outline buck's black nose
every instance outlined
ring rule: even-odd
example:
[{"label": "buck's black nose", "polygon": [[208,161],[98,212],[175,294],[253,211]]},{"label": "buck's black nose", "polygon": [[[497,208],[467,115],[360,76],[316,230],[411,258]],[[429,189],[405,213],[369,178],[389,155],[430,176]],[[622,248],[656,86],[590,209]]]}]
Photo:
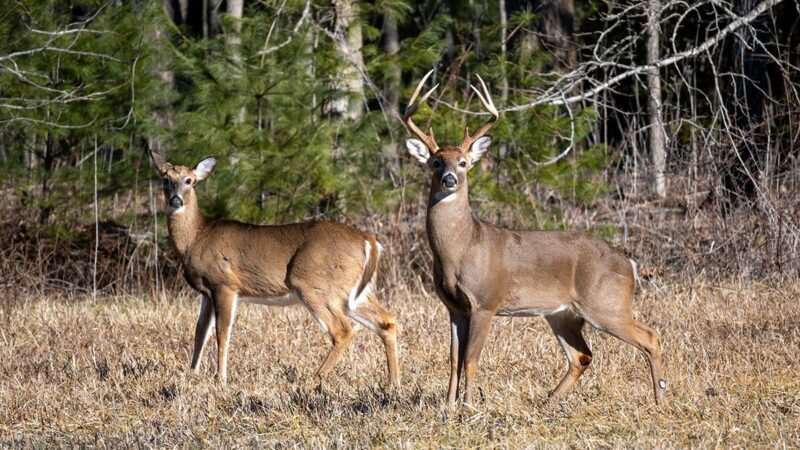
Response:
[{"label": "buck's black nose", "polygon": [[183,201],[179,196],[175,195],[176,196],[172,196],[170,200],[170,204],[173,208],[177,209],[182,207],[184,203],[183,202]]},{"label": "buck's black nose", "polygon": [[442,179],[442,184],[447,188],[452,188],[457,185],[457,180],[455,176],[452,174],[446,174]]}]

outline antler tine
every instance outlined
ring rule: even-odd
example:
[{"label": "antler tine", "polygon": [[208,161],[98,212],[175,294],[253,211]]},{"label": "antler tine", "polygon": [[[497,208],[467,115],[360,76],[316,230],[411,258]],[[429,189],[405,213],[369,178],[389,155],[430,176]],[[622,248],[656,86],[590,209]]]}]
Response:
[{"label": "antler tine", "polygon": [[469,86],[473,90],[485,109],[491,114],[491,118],[473,135],[470,136],[466,130],[465,132],[465,137],[461,145],[461,149],[469,149],[474,141],[485,135],[497,121],[499,117],[499,113],[494,104],[490,93],[485,83],[480,76],[476,74],[483,90],[483,94],[473,85]]},{"label": "antler tine", "polygon": [[[420,105],[415,105],[415,101],[417,97],[422,89],[425,83],[434,71],[436,69],[431,69],[422,79],[418,84],[412,96],[406,109],[406,117],[413,106],[418,106]],[[430,91],[422,98],[427,98],[427,96],[430,92]],[[418,103],[421,104],[422,100]]]},{"label": "antler tine", "polygon": [[493,115],[498,116],[499,114],[494,104],[490,93],[485,83],[480,75],[476,74],[476,78],[477,77],[482,87],[485,97],[479,93],[471,84],[471,86],[476,93],[478,93],[479,98],[486,109]]},{"label": "antler tine", "polygon": [[431,128],[430,133],[426,134],[413,122],[412,117],[417,111],[420,106],[427,100],[438,87],[438,83],[429,90],[417,101],[416,100],[426,81],[433,73],[435,69],[431,69],[422,79],[416,88],[405,111],[404,118],[405,123],[414,134],[421,139],[430,150],[435,152],[438,148]]}]

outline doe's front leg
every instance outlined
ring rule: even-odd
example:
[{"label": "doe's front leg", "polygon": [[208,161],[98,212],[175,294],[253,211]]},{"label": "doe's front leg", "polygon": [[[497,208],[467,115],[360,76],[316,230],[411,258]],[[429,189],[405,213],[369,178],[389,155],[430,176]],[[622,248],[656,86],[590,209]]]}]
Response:
[{"label": "doe's front leg", "polygon": [[238,304],[238,297],[235,292],[228,289],[219,289],[214,294],[214,311],[216,319],[216,329],[218,349],[217,366],[217,377],[221,384],[225,384],[227,379],[227,366],[230,341],[236,316],[236,312]]},{"label": "doe's front leg", "polygon": [[194,344],[194,349],[191,364],[191,370],[195,373],[199,373],[200,362],[205,347],[211,334],[211,330],[215,322],[215,311],[212,300],[207,295],[201,295],[201,306],[196,326]]}]

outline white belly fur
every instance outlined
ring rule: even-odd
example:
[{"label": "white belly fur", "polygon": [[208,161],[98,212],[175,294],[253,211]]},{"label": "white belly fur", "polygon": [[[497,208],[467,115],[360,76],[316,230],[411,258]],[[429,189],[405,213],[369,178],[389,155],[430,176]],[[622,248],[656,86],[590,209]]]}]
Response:
[{"label": "white belly fur", "polygon": [[271,306],[287,306],[299,304],[300,300],[295,292],[290,292],[281,296],[267,297],[256,297],[240,296],[238,300],[250,303]]},{"label": "white belly fur", "polygon": [[556,314],[571,309],[571,305],[566,303],[565,303],[552,310],[548,309],[530,308],[521,308],[510,310],[499,310],[497,314],[498,316],[527,317],[546,316]]}]

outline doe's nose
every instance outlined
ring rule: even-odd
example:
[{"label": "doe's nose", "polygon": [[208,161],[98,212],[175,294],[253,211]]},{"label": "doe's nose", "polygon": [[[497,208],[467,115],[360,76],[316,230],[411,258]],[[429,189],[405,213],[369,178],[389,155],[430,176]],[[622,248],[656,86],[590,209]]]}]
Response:
[{"label": "doe's nose", "polygon": [[184,203],[183,202],[183,201],[179,196],[175,195],[170,198],[170,204],[172,207],[177,209],[182,207]]},{"label": "doe's nose", "polygon": [[455,176],[452,174],[446,174],[442,179],[442,184],[447,188],[452,188],[457,184],[457,180]]}]

